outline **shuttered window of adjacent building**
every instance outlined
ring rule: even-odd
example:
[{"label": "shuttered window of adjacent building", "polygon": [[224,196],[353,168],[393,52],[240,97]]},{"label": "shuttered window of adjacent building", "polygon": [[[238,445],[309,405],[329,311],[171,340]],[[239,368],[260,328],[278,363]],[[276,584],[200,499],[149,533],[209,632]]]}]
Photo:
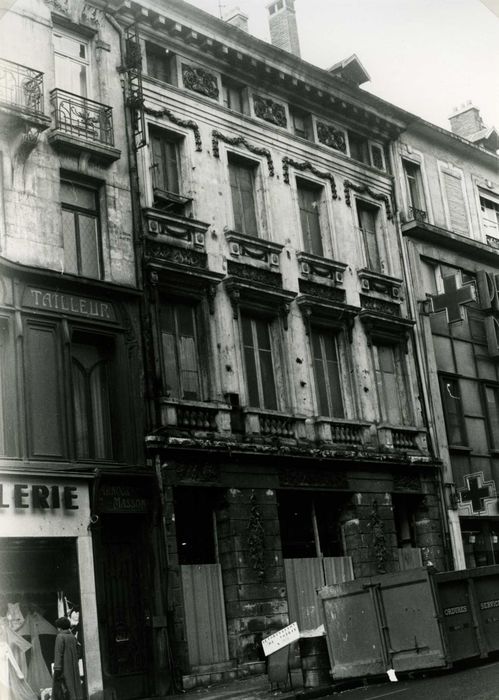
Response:
[{"label": "shuttered window of adjacent building", "polygon": [[469,231],[466,207],[463,192],[461,177],[444,171],[443,176],[446,197],[449,211],[450,225],[453,232],[464,235],[468,235]]}]

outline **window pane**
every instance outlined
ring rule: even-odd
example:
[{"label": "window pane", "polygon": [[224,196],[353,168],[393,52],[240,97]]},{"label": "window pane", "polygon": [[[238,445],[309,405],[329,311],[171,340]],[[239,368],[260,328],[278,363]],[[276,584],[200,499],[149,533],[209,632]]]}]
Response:
[{"label": "window pane", "polygon": [[377,271],[381,271],[381,265],[377,237],[377,209],[368,206],[358,202],[357,206],[359,225],[363,235],[368,268]]},{"label": "window pane", "polygon": [[67,211],[63,209],[62,212],[62,227],[63,235],[64,257],[64,267],[66,272],[76,274],[78,271],[78,260],[76,242],[75,213],[71,211]]},{"label": "window pane", "polygon": [[251,318],[242,316],[242,325],[243,341],[244,345],[253,347],[252,327],[251,322]]},{"label": "window pane", "polygon": [[194,337],[180,336],[179,341],[179,358],[181,370],[181,378],[183,398],[193,400],[199,399],[198,382],[198,365],[195,341]]},{"label": "window pane", "polygon": [[314,372],[320,415],[326,416],[330,416],[330,411],[327,394],[326,383],[326,379],[323,360],[322,357],[314,358]]},{"label": "window pane", "polygon": [[249,405],[255,407],[260,406],[260,400],[259,396],[257,374],[255,357],[255,353],[253,348],[245,345],[244,350],[244,356],[246,372],[248,399]]},{"label": "window pane", "polygon": [[110,459],[112,455],[111,420],[110,406],[109,402],[110,398],[109,378],[106,364],[101,362],[94,367],[90,375],[91,417],[93,423],[94,457],[97,459]]},{"label": "window pane", "polygon": [[90,444],[89,427],[87,421],[88,410],[85,383],[86,373],[79,363],[73,359],[73,393],[74,415],[75,442],[76,456],[80,459],[88,459],[90,456]]},{"label": "window pane", "polygon": [[340,368],[337,354],[336,339],[331,337],[326,336],[325,340],[326,352],[329,356],[327,360],[327,377],[332,409],[332,415],[340,418],[344,417],[344,411],[341,391]]},{"label": "window pane", "polygon": [[194,336],[194,311],[192,307],[184,304],[180,304],[175,307],[176,309],[178,324],[179,334],[187,336]]},{"label": "window pane", "polygon": [[270,350],[260,350],[259,356],[261,372],[261,378],[264,402],[263,403],[264,407],[268,409],[277,410],[277,403],[272,356]]},{"label": "window pane", "polygon": [[257,342],[260,349],[270,350],[271,346],[270,341],[270,336],[268,322],[259,318],[254,321],[257,333]]},{"label": "window pane", "polygon": [[86,216],[82,214],[77,214],[79,234],[80,262],[80,274],[87,277],[100,278],[100,271],[99,248],[97,219],[94,217]]},{"label": "window pane", "polygon": [[84,187],[70,181],[61,181],[61,202],[77,207],[93,211],[96,211],[96,190]]},{"label": "window pane", "polygon": [[171,397],[179,397],[179,381],[177,369],[175,342],[175,338],[173,334],[164,331],[161,335],[162,344],[163,366],[163,377],[165,390]]},{"label": "window pane", "polygon": [[457,380],[447,377],[441,377],[441,383],[442,399],[444,407],[449,445],[465,445],[466,441],[463,424],[463,416],[461,396],[459,385]]},{"label": "window pane", "polygon": [[254,168],[239,163],[229,162],[229,174],[233,208],[235,229],[248,235],[257,235],[258,232],[256,218],[256,212],[254,194]]},{"label": "window pane", "polygon": [[495,387],[485,386],[485,392],[486,402],[491,438],[492,446],[496,449],[499,445],[499,414],[498,393],[498,389]]},{"label": "window pane", "polygon": [[323,252],[320,223],[321,190],[299,186],[298,189],[298,196],[300,212],[300,217],[305,250],[315,255],[322,256]]}]

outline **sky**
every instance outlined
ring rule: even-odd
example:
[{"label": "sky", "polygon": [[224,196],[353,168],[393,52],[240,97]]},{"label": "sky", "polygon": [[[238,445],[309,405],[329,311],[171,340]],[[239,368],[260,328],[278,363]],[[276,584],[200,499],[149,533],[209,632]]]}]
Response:
[{"label": "sky", "polygon": [[[355,52],[372,79],[363,88],[439,126],[449,128],[448,118],[455,108],[470,101],[478,107],[486,125],[499,127],[499,0],[294,0],[303,59],[325,69]],[[269,42],[267,0],[188,0],[194,5],[220,18],[219,5],[224,12],[237,5],[248,16],[250,34]]]}]

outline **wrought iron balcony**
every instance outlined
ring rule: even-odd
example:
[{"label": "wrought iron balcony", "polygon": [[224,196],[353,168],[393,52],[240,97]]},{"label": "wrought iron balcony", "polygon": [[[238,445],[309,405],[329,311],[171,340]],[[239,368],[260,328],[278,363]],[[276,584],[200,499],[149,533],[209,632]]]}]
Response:
[{"label": "wrought iron balcony", "polygon": [[114,143],[114,138],[112,116],[112,107],[106,106],[92,100],[55,88],[51,93],[51,103],[55,124],[55,128],[80,138],[93,141],[113,147]]},{"label": "wrought iron balcony", "polygon": [[4,59],[0,59],[0,102],[12,106],[35,113],[43,114],[43,73],[19,64]]},{"label": "wrought iron balcony", "polygon": [[419,209],[409,205],[408,212],[409,216],[409,220],[413,220],[421,222],[425,222],[427,219],[427,211]]}]

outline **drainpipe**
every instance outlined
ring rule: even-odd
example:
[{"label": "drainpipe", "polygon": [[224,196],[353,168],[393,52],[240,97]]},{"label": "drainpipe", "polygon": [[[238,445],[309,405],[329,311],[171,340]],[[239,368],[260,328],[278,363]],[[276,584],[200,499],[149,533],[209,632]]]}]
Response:
[{"label": "drainpipe", "polygon": [[[396,208],[395,217],[402,265],[407,283],[407,300],[410,317],[416,321],[414,336],[415,359],[420,377],[418,381],[422,398],[421,405],[424,419],[428,428],[430,440],[434,454],[439,460],[441,451],[435,428],[434,413],[427,381],[428,374],[425,329],[418,323],[418,318],[421,314],[417,306],[417,301],[414,296],[414,287],[411,268],[408,258],[408,253],[402,233],[399,209],[397,199],[397,190],[395,186],[394,191]],[[458,513],[452,508],[452,504],[448,503],[451,493],[445,493],[448,480],[444,480],[445,475],[442,469],[439,469],[439,501],[445,540],[451,546],[454,569],[466,569],[464,552]],[[391,142],[391,149],[392,166],[395,179],[394,183],[400,183],[400,173],[398,167],[398,156],[396,142]],[[444,469],[447,473],[451,468],[444,465]]]}]

